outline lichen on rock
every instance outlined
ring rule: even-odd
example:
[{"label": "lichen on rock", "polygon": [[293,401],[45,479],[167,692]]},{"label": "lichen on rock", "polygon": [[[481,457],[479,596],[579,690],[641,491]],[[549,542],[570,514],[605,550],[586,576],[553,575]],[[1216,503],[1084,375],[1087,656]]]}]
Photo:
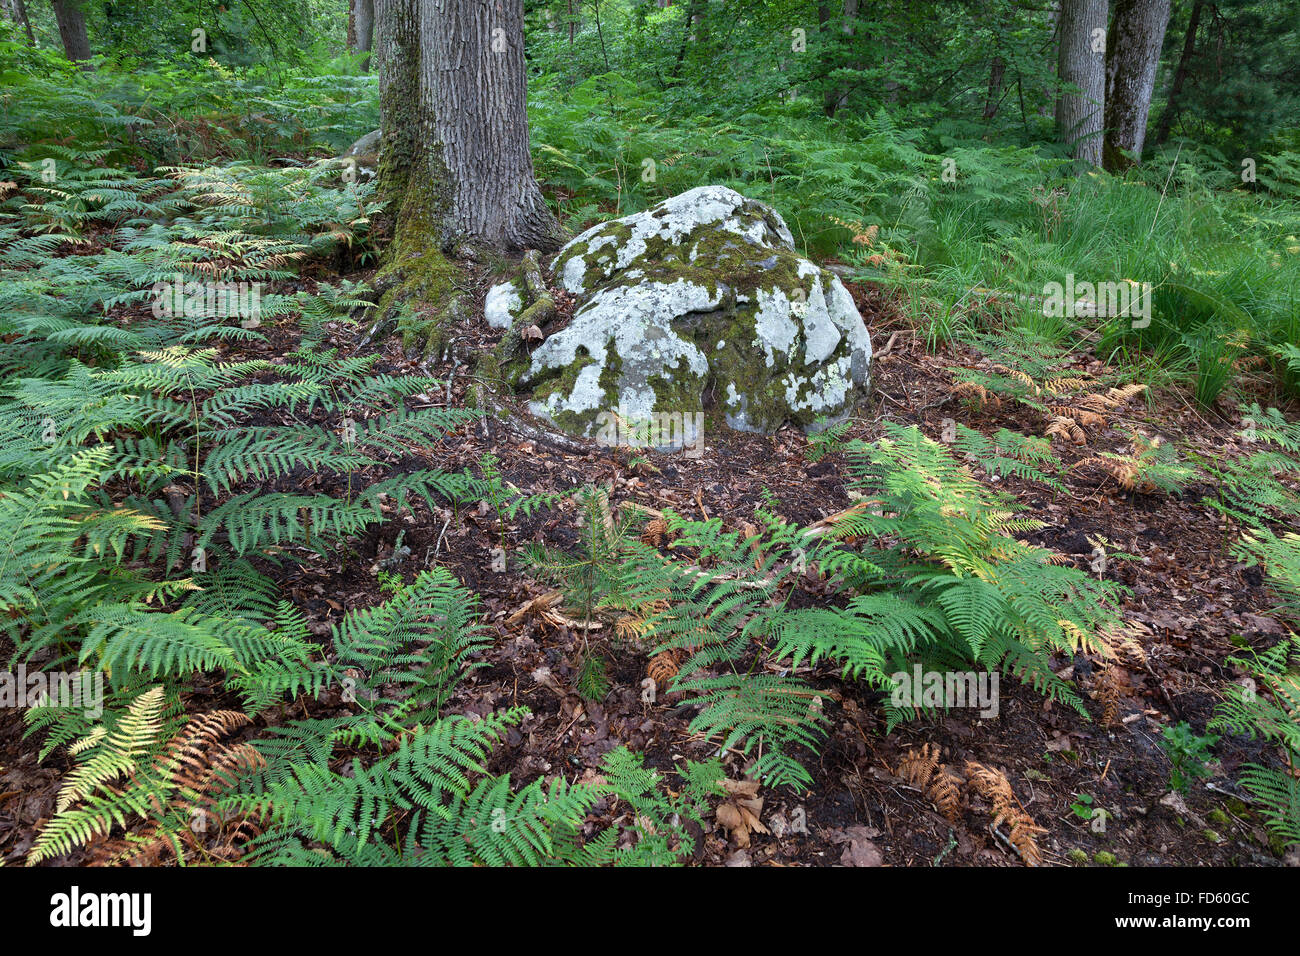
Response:
[{"label": "lichen on rock", "polygon": [[538,345],[520,382],[533,387],[531,411],[571,433],[591,438],[604,411],[644,421],[657,414],[689,415],[715,403],[729,427],[770,434],[787,422],[809,429],[847,416],[869,388],[871,340],[850,294],[838,277],[798,254],[784,220],[770,207],[722,186],[706,186],[672,197],[643,212],[594,226],[563,247],[550,264],[556,280],[579,299],[571,322]]},{"label": "lichen on rock", "polygon": [[513,279],[493,286],[487,291],[484,307],[484,317],[490,326],[497,329],[509,329],[522,308],[523,302],[519,283]]}]

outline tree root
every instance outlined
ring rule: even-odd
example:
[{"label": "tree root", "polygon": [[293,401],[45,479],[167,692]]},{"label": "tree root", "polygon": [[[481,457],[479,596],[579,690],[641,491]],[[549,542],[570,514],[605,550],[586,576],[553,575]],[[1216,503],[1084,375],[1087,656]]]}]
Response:
[{"label": "tree root", "polygon": [[530,249],[524,253],[520,268],[530,304],[516,318],[496,349],[496,359],[502,365],[508,363],[522,350],[524,335],[531,328],[539,329],[558,316],[558,309],[542,276],[539,251]]}]

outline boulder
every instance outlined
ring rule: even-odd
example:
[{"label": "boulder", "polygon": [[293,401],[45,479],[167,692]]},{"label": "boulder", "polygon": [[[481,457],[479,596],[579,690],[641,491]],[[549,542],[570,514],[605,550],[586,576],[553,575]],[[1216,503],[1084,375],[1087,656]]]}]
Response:
[{"label": "boulder", "polygon": [[572,435],[597,436],[614,411],[626,422],[652,422],[662,415],[691,416],[714,409],[730,428],[770,434],[789,422],[811,431],[847,417],[870,387],[870,337],[847,289],[834,274],[797,254],[789,228],[771,207],[722,186],[704,186],[663,201],[648,210],[592,227],[564,246],[550,264],[557,281],[577,299],[572,320],[537,346],[517,381],[532,387],[531,411]]},{"label": "boulder", "polygon": [[355,170],[355,177],[363,182],[375,177],[377,171],[381,132],[376,130],[361,137],[339,157],[338,161]]}]

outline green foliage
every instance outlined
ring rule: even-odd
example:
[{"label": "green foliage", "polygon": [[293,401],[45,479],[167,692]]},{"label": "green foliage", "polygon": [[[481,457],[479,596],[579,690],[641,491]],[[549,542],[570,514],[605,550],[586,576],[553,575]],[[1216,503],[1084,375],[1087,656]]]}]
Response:
[{"label": "green foliage", "polygon": [[[211,793],[249,765],[255,754],[246,747],[222,745],[219,740],[250,721],[242,713],[217,711],[201,716],[177,729],[178,721],[170,718],[163,686],[144,691],[67,748],[79,764],[65,779],[57,799],[55,816],[42,828],[26,859],[29,866],[72,851],[95,837],[108,838],[115,824],[124,826],[134,817],[146,821],[113,847],[117,860],[130,860],[143,851],[165,845],[184,861],[188,830],[205,828]],[[169,742],[162,738],[175,729]]]},{"label": "green foliage", "polygon": [[1300,513],[1300,498],[1281,480],[1300,471],[1300,425],[1287,422],[1275,407],[1265,411],[1254,404],[1244,409],[1242,439],[1248,442],[1277,446],[1242,457],[1202,463],[1202,467],[1214,480],[1215,499],[1205,499],[1207,504],[1248,526],[1263,529],[1270,520],[1293,518]]},{"label": "green foliage", "polygon": [[1135,432],[1131,434],[1133,451],[1128,455],[1100,452],[1100,459],[1115,463],[1107,469],[1126,489],[1149,493],[1181,494],[1189,483],[1196,478],[1197,472],[1194,467],[1181,463],[1175,446],[1157,439],[1153,440]]},{"label": "green foliage", "polygon": [[1058,458],[1052,454],[1049,441],[1043,438],[1024,435],[1001,427],[992,437],[956,422],[953,447],[956,452],[970,457],[988,474],[999,477],[1013,476],[1042,484],[1056,491],[1064,493],[1065,489],[1059,478],[1065,468]]},{"label": "green foliage", "polygon": [[1281,769],[1252,763],[1242,768],[1240,782],[1259,802],[1268,825],[1287,847],[1300,842],[1300,784],[1295,775],[1300,755],[1300,639],[1291,635],[1267,651],[1229,658],[1227,663],[1247,673],[1250,679],[1230,684],[1209,728],[1266,741],[1281,748],[1287,766]]},{"label": "green foliage", "polygon": [[375,608],[351,612],[331,635],[337,656],[336,666],[359,674],[341,681],[365,712],[377,715],[393,710],[388,718],[401,724],[422,723],[437,717],[463,673],[482,664],[471,661],[491,643],[478,619],[477,599],[465,590],[445,569],[439,568],[421,573],[386,603]]},{"label": "green foliage", "polygon": [[[862,553],[831,543],[810,556],[824,573],[838,576],[853,595],[844,608],[820,608],[803,611],[804,626],[782,633],[776,649],[792,656],[794,663],[827,659],[839,662],[846,673],[886,689],[910,659],[943,671],[964,660],[1015,675],[1051,697],[1083,711],[1076,693],[1052,672],[1050,655],[1105,647],[1104,635],[1119,625],[1115,605],[1123,589],[1111,582],[1095,580],[1077,569],[1049,563],[1049,552],[1013,537],[1040,527],[1038,522],[1014,517],[1015,506],[1005,497],[985,488],[942,447],[914,429],[888,425],[885,439],[850,449],[851,469],[866,500],[833,526],[833,538],[866,538],[877,546]],[[890,724],[909,717],[909,712],[889,707]]]},{"label": "green foliage", "polygon": [[721,783],[726,776],[721,761],[716,758],[705,761],[685,761],[680,771],[683,780],[676,790],[664,786],[662,774],[644,767],[644,756],[620,746],[607,754],[601,763],[601,773],[605,778],[607,791],[631,807],[631,826],[636,840],[625,847],[614,847],[613,842],[619,835],[618,828],[610,828],[598,839],[588,842],[587,851],[589,862],[609,861],[621,866],[659,866],[684,862],[699,847],[686,824],[691,821],[700,829],[706,829],[704,818],[709,798],[725,793]]},{"label": "green foliage", "polygon": [[641,576],[629,559],[640,550],[630,536],[633,520],[612,511],[607,490],[588,486],[579,491],[576,498],[578,512],[579,550],[573,553],[532,542],[524,548],[521,555],[525,566],[545,582],[557,585],[564,591],[568,604],[578,614],[585,642],[598,615],[604,612],[620,611],[641,615],[660,597],[656,587]]},{"label": "green foliage", "polygon": [[1278,609],[1282,615],[1300,624],[1300,534],[1291,531],[1278,536],[1265,528],[1259,528],[1244,536],[1238,544],[1237,553],[1249,565],[1259,564],[1278,601]]},{"label": "green foliage", "polygon": [[1214,735],[1198,736],[1185,720],[1176,725],[1165,727],[1159,742],[1171,762],[1171,787],[1184,794],[1188,792],[1194,778],[1209,776],[1211,772],[1206,765],[1210,749],[1220,738]]}]

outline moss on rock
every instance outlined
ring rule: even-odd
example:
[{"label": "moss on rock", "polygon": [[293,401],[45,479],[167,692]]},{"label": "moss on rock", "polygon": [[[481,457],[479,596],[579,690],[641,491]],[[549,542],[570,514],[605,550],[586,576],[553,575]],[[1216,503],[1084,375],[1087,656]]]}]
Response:
[{"label": "moss on rock", "polygon": [[[580,301],[572,320],[533,351],[527,371],[510,381],[533,386],[533,409],[569,432],[590,436],[602,411],[617,410],[625,417],[647,419],[656,413],[691,414],[704,410],[709,397],[730,427],[771,433],[788,421],[808,429],[849,414],[869,387],[870,338],[848,292],[834,275],[798,255],[783,220],[768,207],[722,187],[700,187],[639,214],[593,227],[564,247],[551,263],[558,281]],[[580,372],[595,360],[601,367],[598,373],[574,374],[581,355]]]}]

